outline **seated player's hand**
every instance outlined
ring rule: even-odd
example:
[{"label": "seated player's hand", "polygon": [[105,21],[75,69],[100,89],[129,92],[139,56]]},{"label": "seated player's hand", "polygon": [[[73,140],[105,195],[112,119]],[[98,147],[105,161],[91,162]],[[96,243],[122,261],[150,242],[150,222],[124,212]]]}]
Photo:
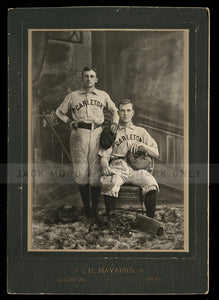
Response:
[{"label": "seated player's hand", "polygon": [[102,168],[102,174],[106,176],[109,176],[115,174],[109,166],[105,166],[107,167]]},{"label": "seated player's hand", "polygon": [[118,127],[117,123],[112,123],[111,127],[111,131],[114,133],[118,132],[117,131],[117,127]]},{"label": "seated player's hand", "polygon": [[133,153],[137,153],[138,151],[139,146],[138,143],[134,143],[130,146],[130,150],[129,151]]}]

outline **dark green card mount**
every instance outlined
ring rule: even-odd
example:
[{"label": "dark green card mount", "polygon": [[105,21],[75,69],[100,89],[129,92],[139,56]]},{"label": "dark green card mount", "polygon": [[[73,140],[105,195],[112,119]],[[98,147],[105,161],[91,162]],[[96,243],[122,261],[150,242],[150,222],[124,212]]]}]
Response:
[{"label": "dark green card mount", "polygon": [[8,180],[8,193],[7,266],[8,276],[7,280],[8,294],[75,294],[84,295],[119,294],[123,295],[186,294],[207,294],[209,289],[208,242],[208,158],[209,64],[209,10],[205,8],[113,7],[75,7],[53,8],[25,8],[9,9],[8,14],[8,31],[9,93],[9,132],[8,163],[23,166],[28,164],[28,29],[98,29],[189,29],[189,165],[202,165],[202,182],[189,182],[189,247],[188,252],[158,252],[154,251],[148,252],[141,251],[121,252],[112,251],[98,252],[68,252],[63,250],[58,252],[34,251],[27,251],[28,215],[28,187],[26,182],[11,183],[10,172]]}]

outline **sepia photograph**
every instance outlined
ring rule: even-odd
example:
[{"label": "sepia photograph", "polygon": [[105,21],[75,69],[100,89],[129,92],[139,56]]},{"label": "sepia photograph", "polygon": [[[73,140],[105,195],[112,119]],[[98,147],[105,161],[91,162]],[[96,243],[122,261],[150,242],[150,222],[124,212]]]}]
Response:
[{"label": "sepia photograph", "polygon": [[189,31],[177,29],[123,30],[39,29],[28,29],[28,251],[173,251],[184,252],[188,251],[188,130],[188,75]]}]

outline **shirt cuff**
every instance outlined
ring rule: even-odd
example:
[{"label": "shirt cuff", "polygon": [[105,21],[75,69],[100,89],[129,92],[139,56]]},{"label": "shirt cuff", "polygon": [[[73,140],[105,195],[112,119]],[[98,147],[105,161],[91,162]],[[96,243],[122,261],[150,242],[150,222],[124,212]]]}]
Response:
[{"label": "shirt cuff", "polygon": [[112,148],[110,148],[106,150],[102,149],[99,150],[98,155],[105,158],[109,159],[112,152]]}]

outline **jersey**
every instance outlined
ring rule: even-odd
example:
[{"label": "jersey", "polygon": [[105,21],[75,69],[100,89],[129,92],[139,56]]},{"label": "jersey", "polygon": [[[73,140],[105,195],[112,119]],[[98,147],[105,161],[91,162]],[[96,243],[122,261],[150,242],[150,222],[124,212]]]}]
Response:
[{"label": "jersey", "polygon": [[109,158],[121,157],[125,157],[130,148],[130,147],[133,143],[138,142],[139,146],[144,145],[144,144],[152,148],[154,153],[155,151],[158,155],[158,149],[157,144],[147,131],[142,127],[136,126],[132,124],[128,127],[122,126],[120,123],[118,126],[116,138],[114,143],[110,149],[106,150],[100,149],[99,154],[101,156],[103,156]]},{"label": "jersey", "polygon": [[73,121],[89,123],[94,123],[98,125],[102,124],[104,121],[104,114],[103,110],[105,109],[111,113],[112,118],[112,122],[118,123],[118,118],[117,109],[114,103],[106,92],[95,88],[92,92],[87,92],[83,89],[72,92],[67,95],[64,100],[57,109],[56,112],[59,118],[65,122],[67,122],[68,118],[66,115],[70,110],[72,117]]}]

